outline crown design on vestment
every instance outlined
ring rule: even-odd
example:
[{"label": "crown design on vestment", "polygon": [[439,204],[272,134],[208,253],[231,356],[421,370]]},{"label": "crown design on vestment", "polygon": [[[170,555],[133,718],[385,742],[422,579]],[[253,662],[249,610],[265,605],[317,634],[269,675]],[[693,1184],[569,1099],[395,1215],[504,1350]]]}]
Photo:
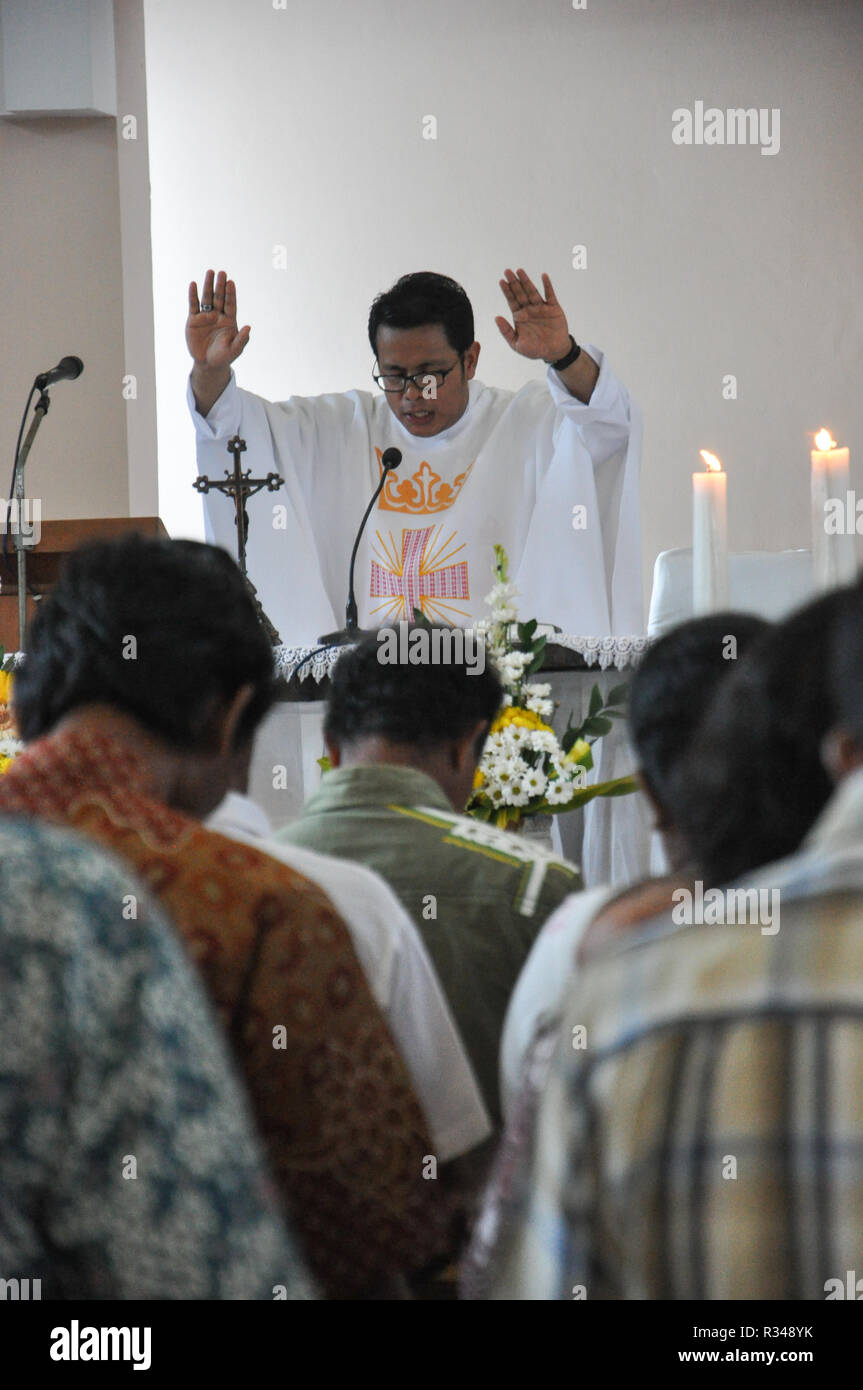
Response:
[{"label": "crown design on vestment", "polygon": [[[452,484],[443,481],[425,459],[412,476],[399,478],[396,470],[390,470],[378,502],[378,509],[418,515],[427,515],[446,510],[455,502],[473,467],[473,461],[465,471],[457,476]],[[375,448],[380,470],[383,474],[382,450]]]}]

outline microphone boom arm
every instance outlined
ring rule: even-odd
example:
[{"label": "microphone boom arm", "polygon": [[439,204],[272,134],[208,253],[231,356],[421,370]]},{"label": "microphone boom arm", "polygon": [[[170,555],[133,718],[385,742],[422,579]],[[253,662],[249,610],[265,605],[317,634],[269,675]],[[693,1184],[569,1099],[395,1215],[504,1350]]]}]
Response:
[{"label": "microphone boom arm", "polygon": [[24,651],[24,637],[26,626],[26,548],[21,524],[23,515],[25,464],[37,432],[50,406],[50,398],[43,387],[35,407],[32,421],[15,462],[13,494],[17,503],[17,515],[14,542],[17,555],[18,627],[18,652]]},{"label": "microphone boom arm", "polygon": [[385,470],[382,474],[378,485],[365,511],[352,549],[349,566],[349,588],[346,609],[346,628],[349,633],[358,629],[358,611],[355,593],[354,581],[355,563],[359,545],[369,516],[385,484],[389,470]]},{"label": "microphone boom arm", "polygon": [[365,511],[357,533],[351,554],[349,568],[345,626],[344,630],[324,635],[318,641],[327,646],[339,646],[362,635],[358,625],[358,613],[354,582],[356,555],[369,517],[390,472],[402,463],[402,454],[396,447],[389,447],[381,456],[382,473],[377,486]]}]

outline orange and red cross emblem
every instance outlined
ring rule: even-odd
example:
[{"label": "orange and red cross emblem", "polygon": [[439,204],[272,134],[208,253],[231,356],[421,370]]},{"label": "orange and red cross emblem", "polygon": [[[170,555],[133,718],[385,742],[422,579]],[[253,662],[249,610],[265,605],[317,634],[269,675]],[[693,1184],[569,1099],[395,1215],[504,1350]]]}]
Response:
[{"label": "orange and red cross emblem", "polygon": [[397,552],[394,536],[390,533],[385,540],[377,531],[379,546],[375,548],[383,563],[372,560],[371,567],[370,597],[385,599],[372,612],[388,619],[413,620],[414,609],[420,609],[425,616],[450,623],[469,616],[469,612],[448,601],[453,598],[470,599],[467,561],[452,562],[453,558],[465,545],[450,548],[456,533],[452,532],[445,541],[440,540],[441,526],[417,530],[403,529],[401,535],[401,555]]}]

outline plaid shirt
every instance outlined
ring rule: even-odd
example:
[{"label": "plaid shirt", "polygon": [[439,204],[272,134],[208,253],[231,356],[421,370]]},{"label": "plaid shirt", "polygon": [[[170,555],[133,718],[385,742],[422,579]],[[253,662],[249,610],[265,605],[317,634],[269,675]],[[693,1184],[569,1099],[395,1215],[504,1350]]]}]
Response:
[{"label": "plaid shirt", "polygon": [[508,1134],[466,1262],[465,1296],[513,1299],[823,1299],[832,1280],[846,1282],[847,1272],[863,1269],[863,776],[858,773],[840,790],[800,855],[760,871],[746,884],[780,890],[780,930],[767,933],[758,924],[677,926],[661,917],[584,966],[571,985],[565,1022],[549,1064],[525,1082],[539,1098],[536,1120],[524,1134],[529,1095],[515,1117],[522,1131]]}]

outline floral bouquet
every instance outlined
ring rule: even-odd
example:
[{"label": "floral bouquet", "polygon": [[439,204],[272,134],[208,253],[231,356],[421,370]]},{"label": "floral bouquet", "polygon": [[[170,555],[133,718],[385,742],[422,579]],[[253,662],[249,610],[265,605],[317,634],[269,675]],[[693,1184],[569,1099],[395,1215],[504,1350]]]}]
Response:
[{"label": "floral bouquet", "polygon": [[587,786],[587,774],[593,767],[592,745],[612,728],[613,719],[625,718],[626,684],[613,688],[605,702],[597,686],[593,687],[586,720],[574,729],[570,719],[560,741],[549,723],[555,711],[550,684],[530,681],[542,668],[547,638],[536,636],[537,621],[519,622],[514,600],[516,591],[508,578],[508,559],[502,547],[495,545],[495,585],[486,600],[492,617],[475,625],[477,636],[482,636],[504,684],[504,705],[493,722],[475,778],[474,793],[465,811],[474,818],[505,828],[518,826],[528,817],[555,814],[576,809],[598,796],[621,796],[638,789],[633,775]]},{"label": "floral bouquet", "polygon": [[13,677],[10,670],[6,670],[4,649],[0,646],[0,774],[5,772],[11,761],[23,749],[23,745],[16,735],[11,708],[11,694]]}]

